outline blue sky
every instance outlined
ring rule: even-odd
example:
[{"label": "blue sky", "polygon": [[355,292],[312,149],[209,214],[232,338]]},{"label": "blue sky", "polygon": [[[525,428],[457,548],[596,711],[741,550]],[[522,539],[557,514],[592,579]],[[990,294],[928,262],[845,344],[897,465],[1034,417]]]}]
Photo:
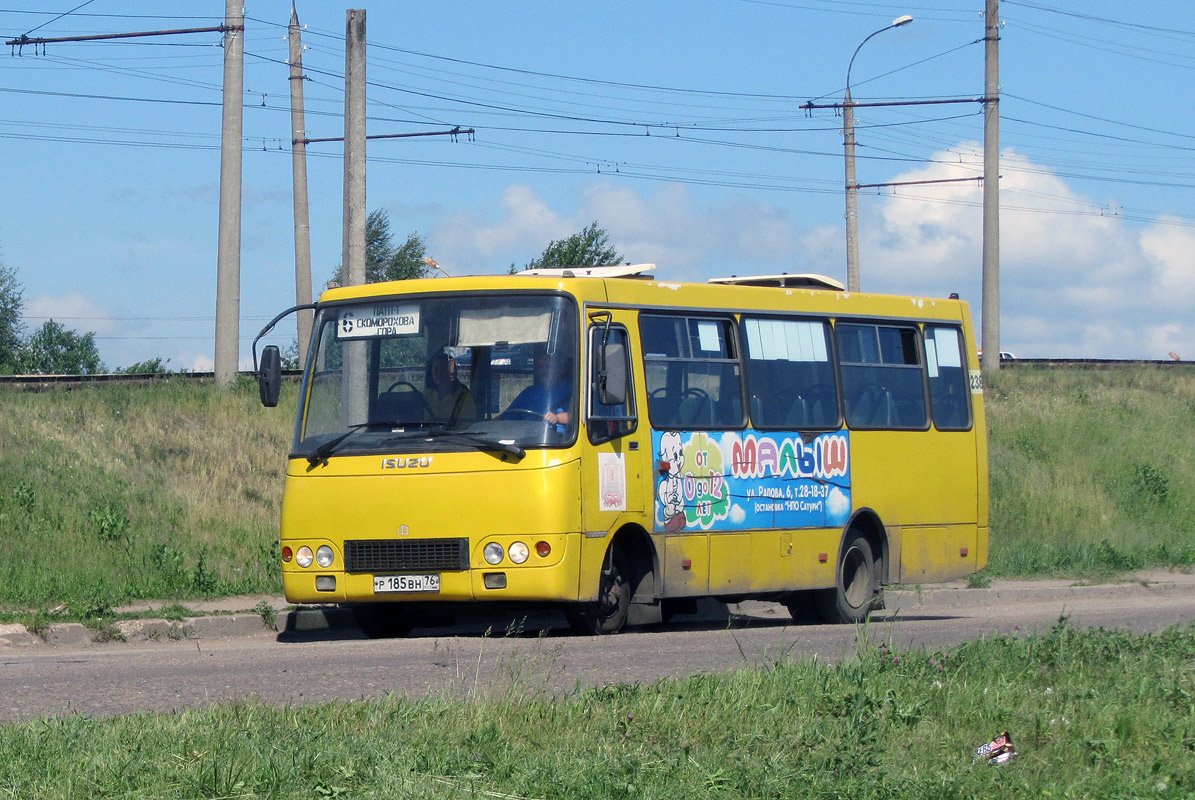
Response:
[{"label": "blue sky", "polygon": [[[418,231],[432,256],[453,274],[504,272],[597,219],[627,261],[658,263],[657,276],[699,280],[732,273],[818,272],[845,280],[841,119],[831,110],[802,111],[801,103],[840,101],[850,56],[863,39],[905,13],[915,22],[871,38],[853,63],[852,90],[856,102],[980,97],[983,92],[983,0],[916,0],[912,3],[829,0],[602,0],[583,4],[457,0],[451,3],[380,3],[367,7],[369,134],[476,129],[474,138],[406,138],[368,143],[368,208],[387,210],[397,240]],[[1001,348],[1025,357],[1195,358],[1195,131],[1190,86],[1195,64],[1195,4],[1007,0],[1001,3]],[[80,332],[93,331],[109,369],[160,356],[173,368],[211,369],[214,333],[222,66],[221,36],[212,33],[12,49],[0,61],[0,162],[8,185],[0,197],[0,260],[18,273],[30,330],[50,317]],[[242,363],[249,361],[249,341],[267,319],[294,302],[287,26],[290,0],[247,0],[241,304]],[[958,291],[978,318],[980,303],[981,187],[968,182],[860,192],[861,273],[864,290],[940,296]],[[981,173],[983,122],[979,104],[862,108],[856,113],[859,183],[959,178]],[[223,2],[0,0],[0,36],[52,37],[211,26],[223,22]],[[342,136],[345,6],[301,1],[308,136]],[[313,284],[323,286],[340,261],[342,174],[338,142],[309,147]],[[285,322],[276,341],[288,345],[295,329]]]}]

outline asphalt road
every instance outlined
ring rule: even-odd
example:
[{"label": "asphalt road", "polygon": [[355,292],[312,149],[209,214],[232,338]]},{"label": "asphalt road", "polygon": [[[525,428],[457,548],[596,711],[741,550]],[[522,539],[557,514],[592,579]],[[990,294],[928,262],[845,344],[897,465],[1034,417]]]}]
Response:
[{"label": "asphalt road", "polygon": [[709,602],[698,615],[678,617],[671,625],[630,631],[610,638],[568,634],[562,618],[546,615],[525,620],[522,633],[505,634],[510,618],[472,618],[453,628],[417,630],[409,639],[367,640],[342,616],[332,615],[332,625],[303,630],[303,611],[279,617],[293,629],[274,632],[260,625],[230,636],[199,632],[194,638],[27,646],[0,645],[0,722],[76,713],[91,716],[123,715],[140,711],[170,711],[247,698],[278,704],[310,704],[392,694],[418,696],[439,692],[475,697],[549,688],[553,691],[719,671],[793,657],[833,661],[854,654],[859,635],[889,642],[901,648],[948,649],[986,635],[1019,635],[1047,629],[1065,615],[1072,626],[1129,629],[1142,633],[1195,622],[1195,576],[1164,573],[1139,576],[1139,582],[1078,587],[1062,581],[998,582],[988,589],[943,588],[926,591],[889,591],[887,607],[867,627],[792,624],[782,606],[755,602],[729,607]]}]

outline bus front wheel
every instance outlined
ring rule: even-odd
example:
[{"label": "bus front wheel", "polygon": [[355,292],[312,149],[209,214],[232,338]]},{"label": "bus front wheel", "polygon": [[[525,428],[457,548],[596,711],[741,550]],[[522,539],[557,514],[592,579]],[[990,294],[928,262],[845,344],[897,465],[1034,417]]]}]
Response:
[{"label": "bus front wheel", "polygon": [[621,546],[614,544],[601,573],[597,602],[583,604],[577,609],[565,613],[569,626],[576,632],[601,635],[618,633],[623,627],[627,619],[631,597],[630,570],[626,554]]},{"label": "bus front wheel", "polygon": [[883,607],[883,598],[877,564],[871,544],[864,536],[853,532],[845,541],[839,559],[835,588],[818,591],[815,596],[815,603],[819,615],[826,623],[853,623],[865,620],[871,612]]}]

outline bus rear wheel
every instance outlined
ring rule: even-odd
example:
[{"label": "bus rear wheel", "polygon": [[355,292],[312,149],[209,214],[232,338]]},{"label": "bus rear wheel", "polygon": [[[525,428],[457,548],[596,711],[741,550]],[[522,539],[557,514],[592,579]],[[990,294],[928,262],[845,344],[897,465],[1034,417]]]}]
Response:
[{"label": "bus rear wheel", "polygon": [[401,605],[389,603],[366,603],[352,606],[352,610],[358,626],[364,635],[371,639],[386,638],[399,638],[407,636],[415,626],[415,618],[410,610]]},{"label": "bus rear wheel", "polygon": [[597,601],[581,605],[578,609],[566,612],[566,618],[571,629],[579,633],[602,635],[618,633],[625,625],[630,605],[631,591],[629,562],[621,546],[614,544],[606,565],[601,574]]},{"label": "bus rear wheel", "polygon": [[814,598],[818,613],[822,620],[829,623],[853,623],[863,621],[874,611],[883,607],[883,596],[877,564],[871,544],[864,536],[858,533],[853,533],[845,541],[840,555],[835,588],[817,591]]}]

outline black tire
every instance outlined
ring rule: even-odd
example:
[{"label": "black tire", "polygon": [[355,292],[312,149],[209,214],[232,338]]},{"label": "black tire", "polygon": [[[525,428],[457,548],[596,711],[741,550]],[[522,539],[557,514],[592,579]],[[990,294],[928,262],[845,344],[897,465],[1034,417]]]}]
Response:
[{"label": "black tire", "polygon": [[855,623],[865,620],[873,611],[883,607],[883,598],[877,562],[870,544],[866,538],[858,533],[852,532],[845,538],[838,562],[835,588],[815,592],[815,603],[819,616],[827,623]]},{"label": "black tire", "polygon": [[415,617],[410,610],[401,605],[389,603],[370,603],[352,606],[356,622],[363,634],[372,639],[387,638],[399,638],[407,636],[415,626]]},{"label": "black tire", "polygon": [[571,629],[579,633],[605,635],[618,633],[626,623],[632,594],[631,590],[629,562],[622,547],[615,543],[601,573],[597,602],[581,604],[577,609],[565,613]]}]

